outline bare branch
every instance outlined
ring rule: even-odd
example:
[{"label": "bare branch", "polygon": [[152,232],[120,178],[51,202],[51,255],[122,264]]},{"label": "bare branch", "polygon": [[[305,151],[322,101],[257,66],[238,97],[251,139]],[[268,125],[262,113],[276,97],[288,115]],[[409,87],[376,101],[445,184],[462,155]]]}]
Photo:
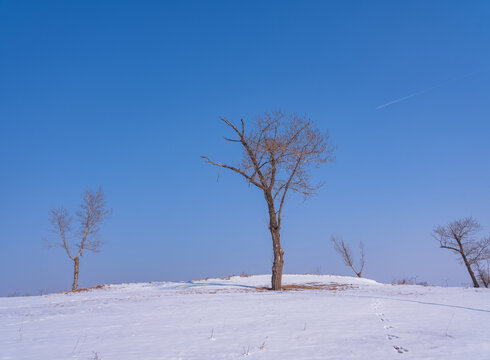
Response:
[{"label": "bare branch", "polygon": [[211,161],[208,157],[204,156],[201,156],[202,159],[203,157],[206,161],[208,163],[219,167],[228,169],[238,173],[244,177],[251,183],[261,189],[262,189],[261,185],[254,180],[253,178],[242,171],[232,166],[227,165],[218,163]]},{"label": "bare branch", "polygon": [[[241,133],[230,121],[225,118],[220,116],[220,119],[233,129],[240,137],[240,141],[245,149],[249,158],[253,164],[256,172],[259,176],[261,183],[260,189],[266,186],[265,180],[262,174],[258,163],[256,157],[252,151],[250,146],[245,136],[244,123],[243,119],[240,119],[242,127]],[[219,166],[221,165],[216,165]],[[226,166],[221,166],[224,167]],[[226,167],[229,168],[231,167]]]},{"label": "bare branch", "polygon": [[226,141],[233,142],[241,142],[241,140],[230,139],[225,137],[223,137]]},{"label": "bare branch", "polygon": [[279,226],[281,225],[282,215],[282,211],[287,192],[290,187],[292,181],[297,172],[298,168],[301,163],[301,158],[298,158],[298,159],[295,166],[284,187],[283,188],[283,193],[282,195],[278,213],[278,222]]},{"label": "bare branch", "polygon": [[71,227],[72,219],[67,210],[63,207],[51,209],[50,216],[50,220],[53,226],[53,231],[60,235],[61,243],[56,243],[56,245],[53,244],[52,247],[62,247],[66,252],[70,259],[74,259],[70,251],[70,246],[68,240],[68,236],[72,229]]},{"label": "bare branch", "polygon": [[[106,203],[104,199],[104,195],[102,189],[100,188],[95,192],[91,190],[87,190],[82,197],[83,201],[79,211],[77,213],[78,220],[81,226],[80,233],[82,236],[78,252],[75,257],[79,257],[86,247],[87,240],[89,236],[94,236],[99,231],[100,226],[111,213],[111,210],[106,210],[105,207]],[[95,242],[86,250],[94,251],[98,251],[96,247],[102,244]]]},{"label": "bare branch", "polygon": [[244,135],[244,132],[240,132],[230,121],[225,118],[220,116],[220,119],[233,129],[240,137],[242,139]]},{"label": "bare branch", "polygon": [[443,248],[451,250],[457,252],[455,253],[459,253],[461,251],[458,249],[454,248],[450,246],[444,245],[440,245],[441,248]]},{"label": "bare branch", "polygon": [[100,250],[101,247],[104,243],[100,240],[96,239],[98,240],[87,240],[84,246],[84,249],[90,251],[97,253],[101,251]]}]

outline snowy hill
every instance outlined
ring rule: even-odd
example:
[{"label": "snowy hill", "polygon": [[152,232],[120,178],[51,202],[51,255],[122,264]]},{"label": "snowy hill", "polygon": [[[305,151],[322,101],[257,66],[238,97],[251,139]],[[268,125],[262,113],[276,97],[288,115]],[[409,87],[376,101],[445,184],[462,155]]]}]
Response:
[{"label": "snowy hill", "polygon": [[182,282],[147,283],[114,285],[83,292],[16,298],[0,298],[0,359],[104,359],[284,359],[490,359],[490,291],[486,289],[430,287],[380,284],[371,280],[325,275],[285,275],[283,282],[288,291],[274,292],[263,289],[270,284],[270,275],[249,276]]}]

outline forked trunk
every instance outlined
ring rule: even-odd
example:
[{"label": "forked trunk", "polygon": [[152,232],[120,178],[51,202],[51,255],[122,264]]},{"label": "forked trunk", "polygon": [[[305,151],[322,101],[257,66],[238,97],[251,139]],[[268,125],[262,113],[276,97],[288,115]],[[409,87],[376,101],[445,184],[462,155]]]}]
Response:
[{"label": "forked trunk", "polygon": [[72,291],[75,290],[77,290],[78,284],[79,266],[79,257],[76,257],[74,260],[74,278],[72,287]]}]

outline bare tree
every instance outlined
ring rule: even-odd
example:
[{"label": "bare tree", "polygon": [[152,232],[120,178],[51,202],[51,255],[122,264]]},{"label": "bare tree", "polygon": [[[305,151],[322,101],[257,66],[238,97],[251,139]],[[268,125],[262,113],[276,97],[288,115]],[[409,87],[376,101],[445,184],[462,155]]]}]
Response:
[{"label": "bare tree", "polygon": [[56,247],[60,247],[64,249],[69,257],[74,263],[74,277],[72,290],[76,290],[78,286],[79,266],[79,261],[85,250],[95,252],[99,252],[102,242],[95,237],[105,219],[110,215],[111,210],[107,210],[103,192],[100,187],[97,192],[90,190],[86,190],[82,197],[82,203],[80,206],[80,210],[76,212],[76,222],[80,225],[75,231],[76,239],[71,238],[73,218],[70,216],[68,211],[63,207],[55,208],[50,211],[50,220],[53,226],[53,231],[59,235],[59,241],[50,245]]},{"label": "bare tree", "polygon": [[342,237],[338,237],[332,236],[331,241],[333,242],[335,251],[340,255],[345,264],[345,265],[349,266],[358,277],[361,278],[365,263],[365,258],[364,247],[361,241],[359,245],[360,249],[360,258],[358,270],[356,269],[350,248],[345,243]]},{"label": "bare tree", "polygon": [[481,287],[475,274],[474,268],[480,269],[482,262],[490,259],[490,238],[485,238],[477,241],[476,234],[481,231],[481,226],[473,217],[467,217],[449,223],[443,226],[437,226],[433,231],[433,237],[440,242],[440,248],[448,249],[459,255],[461,263],[465,265],[475,288]]},{"label": "bare tree", "polygon": [[486,260],[479,261],[477,264],[477,268],[478,278],[480,282],[483,287],[488,288],[490,285],[490,259],[486,259]]},{"label": "bare tree", "polygon": [[284,259],[284,253],[280,243],[280,234],[282,215],[287,193],[294,192],[301,194],[307,200],[321,185],[312,184],[309,174],[310,169],[323,163],[333,161],[334,146],[329,140],[329,135],[320,132],[309,118],[292,113],[287,113],[280,111],[275,111],[258,117],[254,127],[247,135],[245,131],[245,126],[242,118],[239,128],[225,118],[219,117],[223,122],[231,128],[238,137],[234,139],[225,138],[225,140],[240,144],[243,150],[243,156],[241,164],[237,166],[231,166],[212,161],[207,156],[201,156],[210,164],[233,171],[242,176],[247,182],[262,191],[267,205],[269,220],[269,228],[272,239],[274,259],[272,269],[272,290],[281,290],[282,274]]}]

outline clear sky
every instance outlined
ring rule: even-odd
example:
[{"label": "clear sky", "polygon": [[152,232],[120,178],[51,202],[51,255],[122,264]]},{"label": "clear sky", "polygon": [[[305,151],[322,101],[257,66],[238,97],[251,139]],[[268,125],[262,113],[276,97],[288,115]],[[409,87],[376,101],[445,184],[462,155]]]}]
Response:
[{"label": "clear sky", "polygon": [[125,282],[192,279],[241,273],[269,273],[273,262],[264,197],[235,174],[223,172],[217,182],[217,169],[205,164],[200,155],[223,161],[238,161],[242,153],[236,144],[223,142],[222,135],[232,135],[217,116],[250,121],[260,112],[278,109],[308,114],[337,144],[336,162],[314,172],[314,179],[326,183],[315,198],[304,203],[297,197],[290,197],[285,209],[282,233],[286,273],[318,272],[351,275],[330,246],[330,234],[340,234],[354,247],[362,239],[366,248],[366,276],[386,283],[405,276],[435,284],[462,285],[471,281],[455,256],[440,248],[430,234],[434,226],[464,216],[474,216],[485,226],[482,235],[490,235],[490,2],[484,1],[111,1],[0,1],[0,295],[70,289],[72,278],[72,263],[61,249],[45,249],[42,238],[55,239],[48,218],[50,208],[63,205],[75,212],[84,189],[102,186],[113,213],[99,235],[107,243],[100,254],[85,253],[80,263],[80,286]]}]

